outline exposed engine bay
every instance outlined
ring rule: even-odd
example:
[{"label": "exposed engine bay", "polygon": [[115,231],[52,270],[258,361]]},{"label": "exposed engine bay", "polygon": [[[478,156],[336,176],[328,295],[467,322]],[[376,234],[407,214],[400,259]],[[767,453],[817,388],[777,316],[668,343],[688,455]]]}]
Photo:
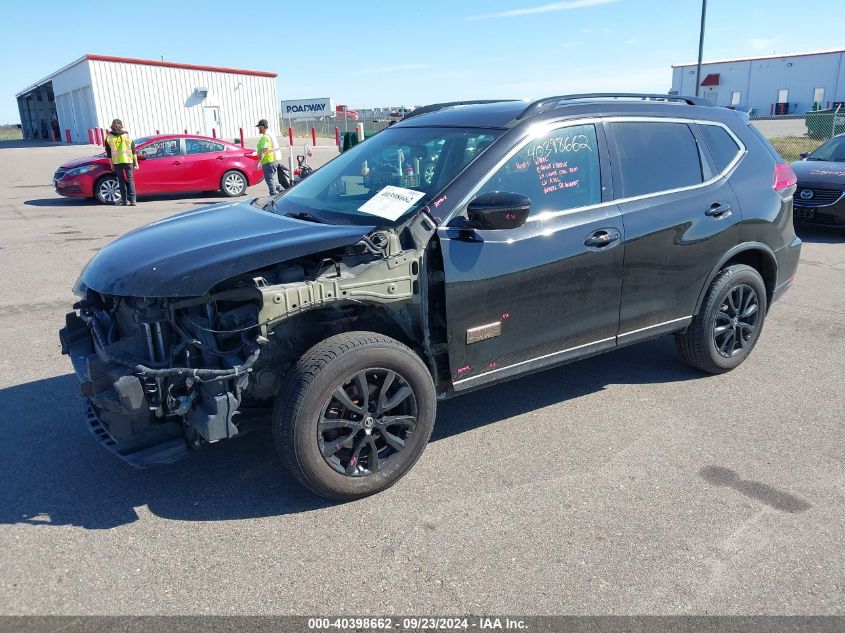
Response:
[{"label": "exposed engine bay", "polygon": [[88,424],[102,443],[135,466],[145,466],[175,461],[199,446],[239,435],[265,420],[286,372],[309,347],[328,336],[353,326],[393,331],[407,340],[417,341],[422,356],[432,358],[425,320],[428,309],[427,284],[420,281],[434,223],[423,213],[402,229],[375,230],[349,246],[301,257],[232,277],[214,286],[202,296],[164,298],[110,295],[82,286],[77,291],[81,296],[60,334],[63,352],[70,356],[88,402]]}]

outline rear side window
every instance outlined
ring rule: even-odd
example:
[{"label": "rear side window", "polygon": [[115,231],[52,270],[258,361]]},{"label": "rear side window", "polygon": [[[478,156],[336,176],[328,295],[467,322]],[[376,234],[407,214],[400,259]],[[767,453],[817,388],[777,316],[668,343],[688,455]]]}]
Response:
[{"label": "rear side window", "polygon": [[186,139],[186,154],[196,154],[216,152],[222,152],[226,149],[223,144],[201,139]]},{"label": "rear side window", "polygon": [[518,193],[529,197],[532,201],[530,215],[536,215],[548,211],[557,211],[598,204],[601,200],[601,177],[596,132],[593,124],[560,128],[530,142],[500,167],[482,187],[477,194],[497,191]]},{"label": "rear side window", "polygon": [[699,128],[712,155],[715,161],[718,171],[721,172],[731,163],[740,151],[740,148],[728,132],[721,126],[701,124]]},{"label": "rear side window", "polygon": [[630,197],[649,194],[703,183],[702,168],[698,146],[694,136],[688,125],[684,123],[645,122],[622,122],[610,124],[617,148],[619,171],[621,175],[621,197]]}]

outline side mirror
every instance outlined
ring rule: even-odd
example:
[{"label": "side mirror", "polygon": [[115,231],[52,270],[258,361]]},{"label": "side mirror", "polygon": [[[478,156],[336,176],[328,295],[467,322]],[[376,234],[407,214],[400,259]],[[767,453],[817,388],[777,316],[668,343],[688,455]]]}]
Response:
[{"label": "side mirror", "polygon": [[506,192],[491,192],[478,196],[468,204],[468,218],[470,225],[476,228],[489,230],[510,229],[522,226],[527,220],[532,200],[521,194]]},{"label": "side mirror", "polygon": [[801,152],[799,155],[801,159],[806,159],[808,155],[808,153],[806,152]]},{"label": "side mirror", "polygon": [[138,161],[142,161],[147,159],[147,155],[142,151],[141,152],[137,152],[136,154]]}]

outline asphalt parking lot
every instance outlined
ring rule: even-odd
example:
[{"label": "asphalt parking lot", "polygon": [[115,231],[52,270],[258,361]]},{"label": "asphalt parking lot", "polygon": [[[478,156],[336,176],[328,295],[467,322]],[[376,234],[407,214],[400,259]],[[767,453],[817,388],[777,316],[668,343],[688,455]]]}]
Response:
[{"label": "asphalt parking lot", "polygon": [[432,443],[409,475],[385,494],[337,506],[310,496],[281,470],[268,432],[205,448],[185,462],[151,471],[135,471],[98,447],[83,426],[77,383],[56,337],[74,297],[69,290],[84,264],[99,248],[126,231],[153,220],[221,199],[210,195],[142,199],[138,207],[109,207],[55,196],[49,178],[59,162],[85,153],[78,147],[17,148],[0,145],[0,351],[0,613],[5,614],[627,614],[845,614],[845,362],[845,234],[800,231],[805,243],[796,284],[771,311],[760,342],[748,362],[730,374],[710,378],[685,367],[668,337],[441,403]]}]

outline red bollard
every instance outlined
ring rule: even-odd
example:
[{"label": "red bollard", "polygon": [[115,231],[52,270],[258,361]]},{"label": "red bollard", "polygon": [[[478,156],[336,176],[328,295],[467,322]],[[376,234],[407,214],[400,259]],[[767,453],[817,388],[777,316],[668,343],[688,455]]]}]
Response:
[{"label": "red bollard", "polygon": [[242,148],[245,147],[244,136],[244,132],[243,128],[241,128],[239,129],[240,133],[240,143]]},{"label": "red bollard", "polygon": [[99,143],[97,144],[104,144],[106,136],[106,132],[103,128],[99,128],[99,132],[100,134],[98,138],[99,138]]},{"label": "red bollard", "polygon": [[157,129],[155,133],[157,134],[155,135],[160,135],[160,131]]},{"label": "red bollard", "polygon": [[293,131],[292,127],[289,127],[288,130],[289,142],[290,146],[293,146],[294,142],[294,138]]},{"label": "red bollard", "polygon": [[312,146],[316,146],[317,142],[316,137],[316,128],[312,126],[311,130],[312,142]]},{"label": "red bollard", "polygon": [[212,128],[212,136],[213,138],[217,138],[217,136],[216,129]]},{"label": "red bollard", "polygon": [[67,144],[71,144],[72,143],[70,130],[68,129],[65,130],[66,140]]},{"label": "red bollard", "polygon": [[335,127],[335,138],[336,144],[339,148],[340,144],[340,140],[339,127]]},{"label": "red bollard", "polygon": [[185,136],[186,135],[188,134],[188,130],[186,128],[184,131]]},{"label": "red bollard", "polygon": [[88,135],[88,139],[90,144],[96,144],[94,134],[94,129],[90,127],[87,131]]}]

